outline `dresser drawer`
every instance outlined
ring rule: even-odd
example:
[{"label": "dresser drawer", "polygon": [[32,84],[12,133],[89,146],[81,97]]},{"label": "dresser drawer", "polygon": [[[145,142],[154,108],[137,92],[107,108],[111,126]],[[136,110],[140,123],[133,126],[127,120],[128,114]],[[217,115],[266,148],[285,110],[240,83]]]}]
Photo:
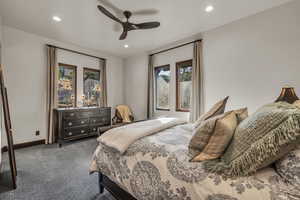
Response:
[{"label": "dresser drawer", "polygon": [[98,112],[99,115],[104,116],[108,116],[112,113],[111,112],[110,108],[102,108],[104,109],[99,109]]},{"label": "dresser drawer", "polygon": [[77,112],[76,116],[77,114],[77,118],[85,118],[89,117],[90,113],[87,111],[83,111],[85,112]]},{"label": "dresser drawer", "polygon": [[90,133],[93,134],[98,132],[98,130],[99,126],[91,126],[90,129]]},{"label": "dresser drawer", "polygon": [[87,126],[83,127],[73,128],[69,128],[65,129],[63,137],[66,138],[74,137],[82,135],[88,135],[89,133],[89,127]]},{"label": "dresser drawer", "polygon": [[87,118],[82,119],[75,120],[69,119],[71,120],[66,119],[64,122],[64,126],[65,128],[72,127],[81,126],[88,125],[89,123],[89,119]]},{"label": "dresser drawer", "polygon": [[77,118],[76,113],[76,111],[71,111],[73,112],[64,112],[63,115],[64,118]]},{"label": "dresser drawer", "polygon": [[99,113],[99,109],[95,109],[90,111],[89,110],[90,117],[95,117],[101,115]]},{"label": "dresser drawer", "polygon": [[93,117],[95,118],[90,118],[90,123],[91,125],[95,124],[104,125],[110,125],[110,118],[108,117]]},{"label": "dresser drawer", "polygon": [[72,119],[85,118],[89,117],[89,114],[91,114],[87,111],[82,112],[78,111],[68,111],[70,112],[65,112],[63,113],[63,117],[66,119]]},{"label": "dresser drawer", "polygon": [[109,116],[110,114],[110,109],[108,109],[102,108],[104,109],[96,109],[92,111],[90,111],[90,116],[93,117],[102,117]]}]

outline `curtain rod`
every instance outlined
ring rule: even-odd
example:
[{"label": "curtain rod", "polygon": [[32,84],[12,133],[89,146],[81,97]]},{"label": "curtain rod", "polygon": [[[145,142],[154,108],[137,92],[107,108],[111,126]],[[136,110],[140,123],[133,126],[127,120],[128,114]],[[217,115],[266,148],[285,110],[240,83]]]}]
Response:
[{"label": "curtain rod", "polygon": [[182,47],[187,45],[192,44],[196,42],[202,41],[202,39],[198,39],[200,40],[197,40],[190,42],[179,45],[171,48],[160,51],[152,54],[149,55],[151,56],[156,55],[162,53],[175,49]]},{"label": "curtain rod", "polygon": [[92,55],[77,51],[73,50],[60,47],[48,44],[45,46],[51,47],[55,47],[55,48],[67,51],[78,54],[86,56],[96,58],[104,61],[107,59],[99,57]]}]

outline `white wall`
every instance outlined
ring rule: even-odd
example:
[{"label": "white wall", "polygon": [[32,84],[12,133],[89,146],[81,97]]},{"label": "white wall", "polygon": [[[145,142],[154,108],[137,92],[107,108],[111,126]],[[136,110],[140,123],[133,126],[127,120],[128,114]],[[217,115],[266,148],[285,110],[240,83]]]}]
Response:
[{"label": "white wall", "polygon": [[[46,70],[46,49],[45,44],[49,43],[67,48],[92,54],[100,57],[107,58],[107,73],[108,95],[108,105],[113,107],[118,104],[124,103],[123,80],[123,59],[96,51],[87,50],[73,45],[63,43],[8,27],[4,25],[3,37],[4,35],[4,63],[6,75],[6,81],[8,89],[8,96],[10,103],[13,127],[15,134],[15,143],[20,143],[42,139],[46,138],[46,85],[47,81]],[[58,60],[67,64],[74,64],[82,66],[93,67],[98,63],[94,60],[86,57],[59,51],[58,54]],[[40,136],[35,136],[35,130],[40,130]]]},{"label": "white wall", "polygon": [[[3,30],[2,25],[2,18],[0,15],[0,44],[2,44],[2,28]],[[1,60],[1,59],[0,58],[0,60]]]},{"label": "white wall", "polygon": [[[295,87],[300,98],[300,80],[299,76],[300,72],[300,27],[299,23],[300,15],[300,1],[293,2],[235,22],[202,34],[203,41],[204,61],[204,104],[205,110],[208,110],[215,102],[228,95],[230,96],[227,109],[237,108],[247,106],[251,114],[262,105],[275,100],[283,86],[290,85]],[[133,107],[133,111],[141,117],[145,118],[146,114],[146,106],[147,63],[147,55],[143,55],[130,58],[125,61],[125,77],[126,87],[125,102]],[[188,47],[178,49],[178,55],[171,51],[169,55],[164,55],[157,57],[156,64],[172,64],[174,60],[181,60],[185,56],[190,55],[191,49]]]},{"label": "white wall", "polygon": [[2,17],[0,15],[0,42],[2,45],[2,28],[3,30],[2,25]]},{"label": "white wall", "polygon": [[[4,135],[2,123],[2,104],[0,104],[0,149],[1,151],[2,145],[2,135]],[[3,42],[2,39],[2,18],[0,15],[0,48],[1,48]],[[0,171],[1,171],[2,158],[2,154],[0,151]],[[2,64],[2,51],[0,50],[0,64]]]},{"label": "white wall", "polygon": [[204,79],[205,87],[205,105],[206,111],[215,102],[219,99],[227,95],[231,97],[229,101],[229,109],[245,106],[249,108],[250,112],[254,112],[257,108],[266,103],[275,101],[280,92],[282,86],[289,85],[294,86],[300,97],[300,80],[299,76],[300,72],[300,26],[299,22],[300,16],[300,1],[293,2],[270,10],[238,21],[203,34],[204,44],[204,64],[205,74]]},{"label": "white wall", "polygon": [[147,118],[147,76],[148,56],[145,54],[137,56],[125,60],[124,76],[125,75],[124,79],[125,93],[125,103],[130,106],[136,119],[138,120],[142,120]]}]

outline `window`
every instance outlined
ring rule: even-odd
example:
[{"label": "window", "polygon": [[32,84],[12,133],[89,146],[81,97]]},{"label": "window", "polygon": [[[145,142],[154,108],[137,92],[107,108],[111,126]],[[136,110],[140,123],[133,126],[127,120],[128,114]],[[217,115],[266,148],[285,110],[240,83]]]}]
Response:
[{"label": "window", "polygon": [[187,60],[189,61],[185,61],[176,63],[176,110],[178,111],[185,112],[189,112],[190,108],[191,95],[192,91],[192,60]]},{"label": "window", "polygon": [[100,102],[100,94],[101,90],[100,81],[100,70],[85,68],[84,67],[83,76],[83,83],[84,89],[83,87],[84,97],[84,102],[85,106],[99,106]]},{"label": "window", "polygon": [[59,67],[58,86],[58,107],[62,108],[67,107],[76,107],[76,66],[64,64],[59,63]]},{"label": "window", "polygon": [[156,109],[159,110],[169,110],[169,96],[170,78],[170,65],[164,65],[166,66],[155,67],[155,87],[156,105]]}]

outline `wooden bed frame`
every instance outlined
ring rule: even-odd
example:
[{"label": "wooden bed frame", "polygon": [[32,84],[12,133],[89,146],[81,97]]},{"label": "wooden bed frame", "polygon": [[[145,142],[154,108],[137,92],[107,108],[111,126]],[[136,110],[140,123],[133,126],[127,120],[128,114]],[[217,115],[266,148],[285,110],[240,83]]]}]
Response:
[{"label": "wooden bed frame", "polygon": [[105,188],[112,196],[118,200],[137,200],[133,196],[126,191],[121,188],[115,183],[108,178],[108,177],[104,175],[100,172],[98,172],[99,184],[99,190],[101,195],[104,191]]}]

